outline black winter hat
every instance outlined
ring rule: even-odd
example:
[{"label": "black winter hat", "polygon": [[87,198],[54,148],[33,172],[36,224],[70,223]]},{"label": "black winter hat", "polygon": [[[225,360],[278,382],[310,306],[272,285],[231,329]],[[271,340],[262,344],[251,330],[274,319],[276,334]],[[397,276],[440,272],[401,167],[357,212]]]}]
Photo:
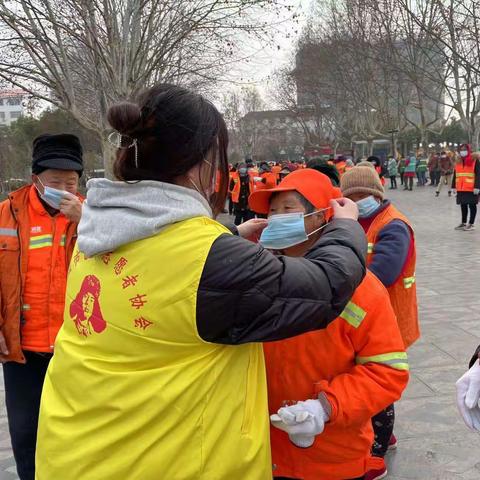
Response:
[{"label": "black winter hat", "polygon": [[83,152],[80,142],[77,136],[70,134],[57,134],[55,135],[47,134],[36,137],[33,142],[32,165],[32,174],[38,174],[48,169],[69,170],[75,171],[81,176],[83,172],[83,160],[82,156]]}]

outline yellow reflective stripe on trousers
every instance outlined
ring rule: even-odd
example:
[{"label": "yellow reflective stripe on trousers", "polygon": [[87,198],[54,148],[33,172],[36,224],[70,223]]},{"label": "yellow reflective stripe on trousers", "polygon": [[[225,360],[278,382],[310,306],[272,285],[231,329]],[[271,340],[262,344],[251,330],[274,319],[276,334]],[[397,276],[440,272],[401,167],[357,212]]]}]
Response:
[{"label": "yellow reflective stripe on trousers", "polygon": [[386,365],[392,368],[400,370],[409,370],[408,357],[406,352],[393,352],[389,353],[371,356],[365,357],[356,357],[356,363],[362,365],[369,363],[376,363]]},{"label": "yellow reflective stripe on trousers", "polygon": [[38,236],[30,237],[29,248],[30,249],[36,249],[46,247],[51,247],[53,244],[53,239],[52,235],[42,235]]},{"label": "yellow reflective stripe on trousers", "polygon": [[367,313],[361,308],[354,303],[350,301],[347,305],[344,310],[339,316],[344,319],[348,323],[355,328],[358,328],[365,317]]},{"label": "yellow reflective stripe on trousers", "polygon": [[374,243],[368,243],[367,249],[367,253],[369,254],[373,253],[374,247]]},{"label": "yellow reflective stripe on trousers", "polygon": [[410,277],[407,277],[403,279],[404,284],[404,288],[407,289],[411,288],[416,281],[416,277],[414,276]]}]

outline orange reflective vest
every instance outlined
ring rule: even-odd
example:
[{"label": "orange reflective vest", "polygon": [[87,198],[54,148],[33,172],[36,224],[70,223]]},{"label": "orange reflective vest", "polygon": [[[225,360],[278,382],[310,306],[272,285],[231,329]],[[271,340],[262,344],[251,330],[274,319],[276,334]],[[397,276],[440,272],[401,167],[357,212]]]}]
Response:
[{"label": "orange reflective vest", "polygon": [[380,178],[381,184],[384,186],[386,182],[384,177],[382,175],[382,168],[379,166],[375,167],[375,169],[378,174]]},{"label": "orange reflective vest", "polygon": [[362,476],[369,469],[378,468],[378,460],[371,457],[371,446],[374,439],[371,421],[372,416],[400,398],[409,378],[407,357],[389,298],[384,285],[369,271],[340,316],[325,329],[298,336],[291,339],[264,344],[267,374],[269,409],[270,414],[276,413],[279,408],[302,400],[320,398],[328,401],[331,407],[330,419],[323,433],[317,436],[312,447],[304,449],[298,448],[291,443],[286,433],[271,426],[271,439],[274,476],[312,480],[341,480]]},{"label": "orange reflective vest", "polygon": [[[241,186],[241,182],[240,175],[236,172],[232,172],[233,187],[231,190],[232,199],[233,203],[237,203],[239,202]],[[248,181],[249,188],[248,197],[253,191],[253,176],[250,175],[249,178],[249,183]]]},{"label": "orange reflective vest", "polygon": [[457,191],[462,192],[473,192],[475,187],[475,172],[476,160],[468,163],[468,165],[461,161],[456,164],[455,169],[456,187]]},{"label": "orange reflective vest", "polygon": [[43,207],[36,196],[33,186],[26,186],[8,195],[8,199],[0,204],[0,326],[10,352],[8,356],[0,356],[0,362],[8,361],[25,362],[21,346],[39,351],[50,352],[55,339],[57,328],[63,319],[66,273],[76,239],[76,223],[66,221],[62,214],[52,218],[46,213],[42,214]]},{"label": "orange reflective vest", "polygon": [[335,164],[335,165],[341,177],[345,172],[346,170],[346,162],[342,161]]},{"label": "orange reflective vest", "polygon": [[415,270],[416,266],[416,253],[414,233],[412,228],[407,218],[402,214],[392,205],[391,205],[377,215],[367,231],[368,249],[367,266],[371,263],[375,255],[375,245],[379,233],[385,226],[394,220],[401,220],[407,225],[411,233],[413,241],[413,251],[409,253],[409,258],[401,274],[395,283],[391,286],[387,288],[393,308],[395,312],[402,337],[406,348],[413,344],[420,336],[420,331],[418,319],[418,313]]},{"label": "orange reflective vest", "polygon": [[68,220],[62,213],[53,217],[49,215],[41,203],[33,186],[29,194],[29,202],[28,206],[29,216],[30,234],[26,278],[23,295],[23,310],[24,322],[21,343],[24,350],[40,352],[53,352],[54,343],[59,330],[63,322],[64,301],[67,272],[67,263],[65,247],[66,231]]},{"label": "orange reflective vest", "polygon": [[274,165],[271,170],[274,175],[275,175],[276,181],[278,183],[280,179],[280,173],[282,169],[282,167],[278,165]]},{"label": "orange reflective vest", "polygon": [[[233,171],[229,171],[229,177],[228,190],[228,194],[230,194],[231,195],[236,176],[238,176],[237,172]],[[233,180],[233,184],[232,182]]]}]

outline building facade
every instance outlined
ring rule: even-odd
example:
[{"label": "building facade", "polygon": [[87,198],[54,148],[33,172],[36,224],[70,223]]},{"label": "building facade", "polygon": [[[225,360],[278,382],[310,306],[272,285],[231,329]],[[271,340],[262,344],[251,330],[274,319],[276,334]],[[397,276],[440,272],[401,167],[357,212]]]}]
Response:
[{"label": "building facade", "polygon": [[305,132],[295,115],[289,111],[283,110],[268,110],[264,111],[255,111],[247,113],[239,122],[236,141],[241,145],[243,152],[257,161],[271,161],[294,160],[302,156],[305,142]]},{"label": "building facade", "polygon": [[26,96],[25,91],[18,89],[14,89],[10,90],[6,90],[0,91],[0,125],[10,126],[14,122],[24,115],[24,109],[23,102]]}]

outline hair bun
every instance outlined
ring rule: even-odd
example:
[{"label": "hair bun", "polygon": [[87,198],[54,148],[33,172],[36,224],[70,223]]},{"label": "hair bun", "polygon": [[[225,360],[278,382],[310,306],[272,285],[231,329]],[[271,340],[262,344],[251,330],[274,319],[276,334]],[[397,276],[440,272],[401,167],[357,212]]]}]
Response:
[{"label": "hair bun", "polygon": [[123,135],[129,135],[139,127],[141,120],[141,109],[137,104],[130,102],[120,102],[110,107],[108,111],[107,118],[109,123],[112,127],[114,129]]}]

